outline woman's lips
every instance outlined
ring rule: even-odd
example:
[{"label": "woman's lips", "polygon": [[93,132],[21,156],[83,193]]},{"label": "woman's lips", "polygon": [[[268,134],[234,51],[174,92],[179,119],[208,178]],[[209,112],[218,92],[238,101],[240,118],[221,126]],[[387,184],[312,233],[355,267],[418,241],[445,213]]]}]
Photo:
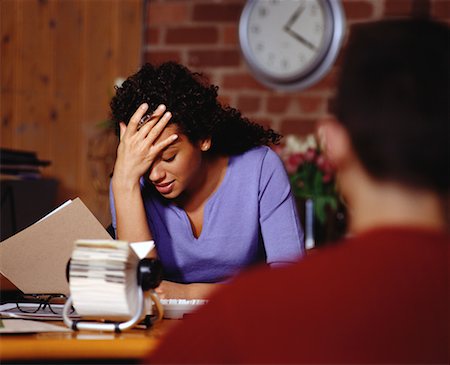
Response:
[{"label": "woman's lips", "polygon": [[156,189],[157,189],[160,194],[169,194],[173,189],[174,181],[173,181],[166,183],[154,184]]}]

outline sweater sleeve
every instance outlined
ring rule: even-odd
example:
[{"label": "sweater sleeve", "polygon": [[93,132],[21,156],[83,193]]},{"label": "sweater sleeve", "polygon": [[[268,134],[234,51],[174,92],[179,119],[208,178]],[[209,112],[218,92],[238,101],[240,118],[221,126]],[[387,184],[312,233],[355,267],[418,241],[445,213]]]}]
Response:
[{"label": "sweater sleeve", "polygon": [[117,223],[115,206],[114,199],[114,195],[112,189],[112,183],[110,180],[109,191],[109,202],[111,217],[111,224],[114,230],[115,237],[117,237]]},{"label": "sweater sleeve", "polygon": [[288,262],[294,262],[305,253],[303,231],[298,217],[295,200],[292,194],[289,180],[286,171],[282,162],[276,153],[270,149],[268,149],[261,166],[260,183],[259,182],[260,226],[267,257],[267,263],[273,267]]}]

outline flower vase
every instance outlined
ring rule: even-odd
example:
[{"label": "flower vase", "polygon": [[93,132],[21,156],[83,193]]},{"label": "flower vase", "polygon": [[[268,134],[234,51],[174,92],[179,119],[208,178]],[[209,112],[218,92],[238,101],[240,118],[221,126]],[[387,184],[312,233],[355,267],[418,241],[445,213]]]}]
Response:
[{"label": "flower vase", "polygon": [[342,203],[338,203],[337,209],[334,209],[329,206],[326,207],[326,218],[324,222],[321,222],[317,217],[314,210],[315,208],[315,204],[314,199],[310,198],[305,199],[301,198],[297,198],[297,208],[302,226],[304,230],[305,245],[306,249],[323,246],[324,244],[338,240],[345,235],[346,229],[346,213],[344,205]]},{"label": "flower vase", "polygon": [[307,249],[311,249],[315,247],[314,223],[314,203],[312,199],[306,199],[305,204],[305,223],[304,227],[305,239],[305,248]]}]

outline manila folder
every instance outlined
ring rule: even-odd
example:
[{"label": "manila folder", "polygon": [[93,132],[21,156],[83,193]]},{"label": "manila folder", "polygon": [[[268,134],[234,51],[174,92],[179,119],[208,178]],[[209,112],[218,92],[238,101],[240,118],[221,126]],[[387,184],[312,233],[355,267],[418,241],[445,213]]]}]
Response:
[{"label": "manila folder", "polygon": [[69,285],[66,278],[66,268],[73,251],[75,241],[79,239],[112,239],[105,229],[78,197],[67,205],[57,210],[48,216],[0,243],[0,272],[25,294],[69,294]]}]

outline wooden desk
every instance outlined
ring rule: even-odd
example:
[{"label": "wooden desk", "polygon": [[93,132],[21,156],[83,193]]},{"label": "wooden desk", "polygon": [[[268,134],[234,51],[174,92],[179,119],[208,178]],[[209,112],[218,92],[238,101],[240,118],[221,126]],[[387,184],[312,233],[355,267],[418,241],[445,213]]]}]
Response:
[{"label": "wooden desk", "polygon": [[[135,363],[155,349],[162,335],[180,320],[163,320],[155,323],[150,329],[133,328],[120,334],[105,332],[89,331],[69,332],[54,332],[25,335],[0,335],[0,364],[17,363],[22,364],[28,362],[65,363],[75,364],[77,360],[85,364],[89,359],[89,363],[122,363],[126,364]],[[53,323],[64,326],[63,322]]]}]

